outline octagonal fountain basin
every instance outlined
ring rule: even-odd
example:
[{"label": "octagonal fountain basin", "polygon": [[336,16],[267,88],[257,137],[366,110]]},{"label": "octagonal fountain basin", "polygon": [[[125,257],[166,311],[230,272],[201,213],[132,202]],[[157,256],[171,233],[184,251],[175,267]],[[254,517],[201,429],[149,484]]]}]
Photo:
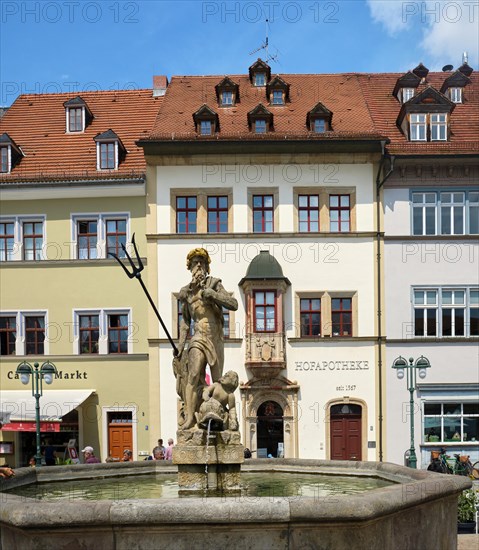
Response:
[{"label": "octagonal fountain basin", "polygon": [[0,550],[41,550],[60,548],[147,550],[168,549],[304,549],[332,550],[351,549],[419,549],[450,550],[456,548],[457,495],[471,484],[470,480],[454,476],[446,476],[384,463],[279,459],[248,460],[243,466],[242,492],[219,496],[179,496],[176,483],[177,467],[167,462],[144,461],[132,463],[50,467],[16,470],[15,478],[1,482]]}]

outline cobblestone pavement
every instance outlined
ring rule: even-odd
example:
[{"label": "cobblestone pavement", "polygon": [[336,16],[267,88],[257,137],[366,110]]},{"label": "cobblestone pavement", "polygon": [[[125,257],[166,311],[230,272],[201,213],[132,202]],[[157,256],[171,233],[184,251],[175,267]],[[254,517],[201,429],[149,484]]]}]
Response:
[{"label": "cobblestone pavement", "polygon": [[457,550],[479,550],[479,535],[458,535],[458,543]]}]

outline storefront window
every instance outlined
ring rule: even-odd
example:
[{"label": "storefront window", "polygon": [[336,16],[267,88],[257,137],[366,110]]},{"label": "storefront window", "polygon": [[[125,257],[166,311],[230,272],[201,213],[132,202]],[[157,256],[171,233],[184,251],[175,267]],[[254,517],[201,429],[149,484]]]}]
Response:
[{"label": "storefront window", "polygon": [[470,402],[464,403],[453,402],[449,403],[425,403],[424,408],[424,442],[431,442],[456,443],[463,442],[475,442],[479,441],[479,402]]}]

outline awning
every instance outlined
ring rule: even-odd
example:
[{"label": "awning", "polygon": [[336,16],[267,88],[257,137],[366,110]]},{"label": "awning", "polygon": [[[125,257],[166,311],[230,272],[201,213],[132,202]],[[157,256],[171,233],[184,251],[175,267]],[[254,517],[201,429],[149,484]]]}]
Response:
[{"label": "awning", "polygon": [[[1,430],[5,432],[10,431],[32,432],[36,432],[36,422],[31,422],[16,421],[8,423],[2,425]],[[56,432],[60,432],[60,422],[40,422],[40,432],[45,433]]]},{"label": "awning", "polygon": [[[94,389],[72,390],[53,390],[47,389],[40,399],[40,421],[45,422],[60,421],[62,417],[78,407],[95,391]],[[10,414],[10,423],[17,421],[28,422],[35,421],[35,399],[32,395],[31,390],[6,390],[0,392],[0,414]]]}]

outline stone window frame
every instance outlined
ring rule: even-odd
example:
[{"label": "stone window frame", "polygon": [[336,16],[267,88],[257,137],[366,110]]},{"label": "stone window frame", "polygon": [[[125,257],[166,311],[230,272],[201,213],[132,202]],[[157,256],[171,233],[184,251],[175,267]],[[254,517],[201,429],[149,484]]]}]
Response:
[{"label": "stone window frame", "polygon": [[227,233],[215,233],[215,235],[224,235],[233,233],[234,224],[233,223],[233,188],[210,187],[206,188],[170,188],[170,233],[174,235],[183,235],[183,233],[177,233],[176,226],[176,201],[177,197],[196,197],[197,201],[197,229],[196,233],[184,233],[184,235],[213,234],[208,232],[208,209],[207,200],[208,196],[227,196],[228,200],[228,228]]},{"label": "stone window frame", "polygon": [[[340,337],[343,338],[349,338],[358,336],[358,291],[352,291],[310,290],[312,291],[302,290],[294,292],[294,337],[305,341],[309,341],[329,337],[333,338],[332,333],[332,298],[350,298],[352,301],[352,335]],[[321,301],[321,336],[301,336],[300,310],[300,299],[306,299],[309,298],[319,298]]]},{"label": "stone window frame", "polygon": [[[299,233],[299,195],[319,195],[319,233],[333,233],[341,236],[341,233],[330,232],[329,199],[330,195],[344,195],[349,194],[350,198],[350,229],[348,233],[357,231],[356,206],[356,187],[331,187],[309,186],[303,186],[299,187],[293,187],[293,223],[294,231]],[[302,232],[302,235],[307,234]]]}]

